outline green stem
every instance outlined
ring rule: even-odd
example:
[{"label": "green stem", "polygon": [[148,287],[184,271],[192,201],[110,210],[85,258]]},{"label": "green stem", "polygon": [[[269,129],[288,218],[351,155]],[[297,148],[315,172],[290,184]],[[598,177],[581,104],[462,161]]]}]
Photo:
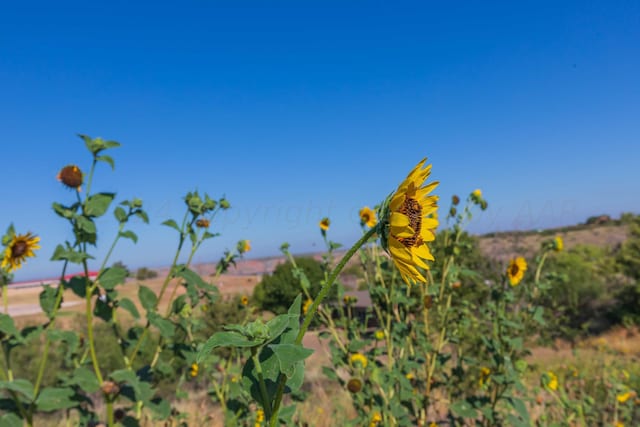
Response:
[{"label": "green stem", "polygon": [[[300,345],[317,309],[320,304],[328,294],[333,284],[341,271],[349,260],[357,251],[365,243],[375,234],[377,228],[373,227],[365,234],[347,251],[340,261],[332,271],[328,279],[323,285],[317,296],[308,310],[295,341],[295,345]],[[270,418],[268,416],[270,427],[275,427],[278,419],[278,415],[286,383],[286,375],[280,374],[278,380],[276,395],[273,404],[273,410]]]},{"label": "green stem", "polygon": [[252,359],[254,363],[256,370],[259,382],[259,387],[263,402],[263,406],[265,413],[266,418],[269,419],[271,418],[271,407],[265,382],[261,366],[258,355],[258,347],[251,347]]},{"label": "green stem", "polygon": [[9,315],[8,308],[8,285],[3,279],[2,288],[2,295],[4,311],[4,314]]},{"label": "green stem", "polygon": [[535,283],[537,284],[539,282],[539,278],[541,273],[542,267],[543,266],[547,256],[549,252],[547,251],[546,250],[543,254],[539,263],[536,270],[534,282]]}]

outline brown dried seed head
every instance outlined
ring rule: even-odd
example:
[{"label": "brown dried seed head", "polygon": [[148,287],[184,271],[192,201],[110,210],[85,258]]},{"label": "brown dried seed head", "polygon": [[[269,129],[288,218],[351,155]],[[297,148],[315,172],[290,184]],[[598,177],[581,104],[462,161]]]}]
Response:
[{"label": "brown dried seed head", "polygon": [[352,393],[358,393],[362,388],[362,382],[360,379],[356,378],[352,378],[348,381],[347,385],[347,389]]},{"label": "brown dried seed head", "polygon": [[114,381],[107,380],[102,383],[101,390],[107,395],[111,395],[111,396],[115,395],[119,393],[120,389],[117,383],[113,382]]},{"label": "brown dried seed head", "polygon": [[58,174],[57,179],[69,188],[74,189],[80,189],[83,182],[83,173],[77,166],[73,165],[69,165],[62,168]]}]

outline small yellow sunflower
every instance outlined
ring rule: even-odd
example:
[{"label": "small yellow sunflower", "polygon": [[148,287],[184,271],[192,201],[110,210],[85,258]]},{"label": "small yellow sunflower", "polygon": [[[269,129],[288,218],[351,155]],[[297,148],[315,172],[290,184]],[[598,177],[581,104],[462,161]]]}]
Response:
[{"label": "small yellow sunflower", "polygon": [[9,273],[20,268],[27,257],[35,257],[34,250],[40,249],[39,243],[40,238],[29,232],[21,235],[15,234],[14,233],[4,252],[4,256],[0,265],[0,268],[6,269]]},{"label": "small yellow sunflower", "polygon": [[554,250],[558,252],[562,251],[564,247],[563,239],[559,236],[556,236],[554,239]]},{"label": "small yellow sunflower", "polygon": [[243,295],[240,300],[240,302],[243,306],[247,306],[249,302],[249,298],[245,295]]},{"label": "small yellow sunflower", "polygon": [[364,355],[360,353],[355,353],[350,356],[350,363],[353,365],[358,365],[358,364],[362,366],[362,368],[366,368],[368,361],[365,355]]},{"label": "small yellow sunflower", "polygon": [[191,377],[195,377],[198,375],[199,369],[199,365],[196,363],[192,363],[190,369],[190,375]]},{"label": "small yellow sunflower", "polygon": [[57,179],[61,182],[67,187],[71,189],[81,190],[81,186],[83,182],[83,173],[77,166],[73,165],[69,165],[62,168],[57,175]]},{"label": "small yellow sunflower", "polygon": [[475,189],[472,193],[473,196],[477,198],[481,198],[482,196],[482,191],[479,189]]},{"label": "small yellow sunflower", "polygon": [[431,170],[431,164],[425,167],[426,157],[409,173],[407,177],[399,186],[396,191],[383,205],[380,210],[381,228],[381,241],[383,246],[389,253],[399,271],[402,278],[409,285],[419,282],[427,281],[417,268],[430,269],[423,260],[434,260],[430,250],[426,243],[435,240],[434,230],[439,226],[436,218],[438,197],[434,195],[429,195],[439,183],[435,182],[425,185],[425,181],[429,177]]},{"label": "small yellow sunflower", "polygon": [[243,241],[244,245],[244,249],[243,252],[249,252],[251,249],[251,245],[249,240],[245,240]]},{"label": "small yellow sunflower", "polygon": [[260,408],[256,412],[256,414],[255,427],[260,427],[262,424],[265,418],[264,410]]},{"label": "small yellow sunflower", "polygon": [[322,231],[325,232],[329,229],[330,223],[330,222],[329,218],[325,217],[320,221],[319,226]]},{"label": "small yellow sunflower", "polygon": [[511,260],[509,263],[507,270],[507,276],[512,287],[518,285],[523,278],[524,274],[527,269],[527,265],[526,260],[522,257],[518,257]]},{"label": "small yellow sunflower", "polygon": [[312,299],[308,299],[303,303],[302,308],[302,313],[305,314],[306,314],[309,308],[313,302],[313,300]]},{"label": "small yellow sunflower", "polygon": [[547,382],[547,386],[550,390],[555,391],[558,389],[559,381],[558,383],[558,378],[553,371],[548,371],[547,374],[547,378],[548,378]]},{"label": "small yellow sunflower", "polygon": [[377,330],[374,335],[375,339],[379,341],[383,340],[385,337],[385,332],[382,330]]},{"label": "small yellow sunflower", "polygon": [[617,401],[620,403],[626,403],[633,394],[631,391],[627,391],[627,392],[617,395]]},{"label": "small yellow sunflower", "polygon": [[374,411],[370,422],[369,427],[373,427],[377,426],[381,421],[382,423],[382,416],[380,412],[378,411]]},{"label": "small yellow sunflower", "polygon": [[376,225],[377,221],[375,214],[375,212],[367,206],[365,206],[359,211],[359,215],[361,223],[361,225],[365,225],[370,228],[374,227]]},{"label": "small yellow sunflower", "polygon": [[490,378],[491,370],[487,367],[481,367],[478,382],[480,387],[482,387],[488,382]]}]

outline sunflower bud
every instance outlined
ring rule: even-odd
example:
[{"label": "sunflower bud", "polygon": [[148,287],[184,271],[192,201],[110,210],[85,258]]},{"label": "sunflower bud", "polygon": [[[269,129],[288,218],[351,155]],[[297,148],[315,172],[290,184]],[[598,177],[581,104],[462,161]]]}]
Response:
[{"label": "sunflower bud", "polygon": [[199,218],[196,222],[196,226],[200,228],[209,228],[210,224],[210,220],[205,218]]}]

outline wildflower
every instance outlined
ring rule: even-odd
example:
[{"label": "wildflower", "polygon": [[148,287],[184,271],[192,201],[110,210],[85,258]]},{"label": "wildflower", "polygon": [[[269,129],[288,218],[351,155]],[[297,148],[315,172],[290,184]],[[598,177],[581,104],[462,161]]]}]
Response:
[{"label": "wildflower", "polygon": [[354,365],[358,365],[359,364],[362,368],[366,368],[366,367],[368,363],[367,357],[360,353],[355,353],[350,356],[350,363]]},{"label": "wildflower", "polygon": [[320,221],[319,226],[323,232],[325,232],[329,229],[330,223],[330,222],[329,218],[325,217]]},{"label": "wildflower", "polygon": [[381,421],[382,423],[382,416],[379,411],[374,411],[372,415],[371,422],[370,421],[369,427],[373,427],[377,426]]},{"label": "wildflower", "polygon": [[617,401],[620,403],[624,403],[631,397],[633,393],[631,391],[627,391],[627,392],[617,395]]},{"label": "wildflower", "polygon": [[415,379],[415,375],[414,374],[410,372],[411,373],[407,373],[405,376],[406,379],[411,380]]},{"label": "wildflower", "polygon": [[556,236],[554,239],[554,250],[558,252],[562,251],[564,247],[563,240],[560,236]]},{"label": "wildflower", "polygon": [[247,306],[249,302],[249,298],[245,295],[243,295],[240,300],[241,305],[246,306]]},{"label": "wildflower", "polygon": [[507,276],[512,287],[518,285],[523,278],[524,274],[527,269],[527,265],[526,260],[522,257],[518,257],[511,260],[507,269]]},{"label": "wildflower", "polygon": [[260,427],[265,418],[263,409],[259,408],[256,412],[256,416],[255,427]]},{"label": "wildflower", "polygon": [[302,313],[305,314],[306,314],[309,308],[313,302],[313,300],[311,299],[307,299],[303,304],[302,309]]},{"label": "wildflower", "polygon": [[437,427],[437,423],[435,422],[431,422],[429,425],[429,427]]},{"label": "wildflower", "polygon": [[426,157],[410,172],[405,180],[400,184],[395,192],[382,206],[379,213],[382,246],[388,251],[406,284],[410,285],[416,282],[426,282],[424,276],[418,271],[418,267],[425,269],[430,268],[423,260],[434,260],[430,250],[426,243],[435,240],[434,231],[438,225],[438,221],[434,216],[437,210],[437,196],[428,194],[439,184],[435,182],[425,185],[425,181],[429,177],[431,170],[431,164],[422,169],[426,161]]},{"label": "wildflower", "polygon": [[56,178],[61,182],[67,187],[71,189],[81,190],[81,186],[83,182],[83,173],[77,166],[73,165],[69,165],[62,168],[57,175]]},{"label": "wildflower", "polygon": [[375,226],[377,222],[375,214],[375,212],[367,206],[364,206],[359,212],[360,219],[361,223],[361,225],[365,225],[370,228],[374,227]]},{"label": "wildflower", "polygon": [[480,189],[476,189],[472,192],[472,196],[479,199],[482,197],[482,191]]},{"label": "wildflower", "polygon": [[242,240],[238,242],[238,252],[242,254],[243,253],[249,252],[251,249],[250,241],[248,240]]},{"label": "wildflower", "polygon": [[558,389],[558,379],[556,375],[551,371],[547,371],[547,378],[548,378],[547,382],[547,386],[550,390],[555,391]]},{"label": "wildflower", "polygon": [[358,393],[362,388],[362,382],[360,379],[356,378],[351,378],[347,383],[347,389],[352,393]]},{"label": "wildflower", "polygon": [[209,228],[210,224],[210,220],[205,218],[199,218],[196,222],[196,226],[200,228]]},{"label": "wildflower", "polygon": [[14,229],[11,227],[10,236],[10,240],[6,247],[0,268],[5,269],[9,273],[20,268],[27,257],[35,257],[34,250],[40,249],[39,243],[40,239],[39,237],[34,235],[30,232],[20,235],[11,232]]},{"label": "wildflower", "polygon": [[385,332],[382,330],[377,330],[374,335],[375,339],[381,341],[379,340],[383,340],[385,337]]},{"label": "wildflower", "polygon": [[622,421],[618,421],[615,423],[615,427],[624,427],[624,423],[620,422]]},{"label": "wildflower", "polygon": [[192,363],[189,372],[191,377],[195,377],[198,375],[199,369],[199,365],[196,363]]},{"label": "wildflower", "polygon": [[490,377],[491,371],[488,367],[481,367],[480,372],[480,374],[478,382],[480,387],[483,387],[488,381]]},{"label": "wildflower", "polygon": [[343,297],[343,301],[345,305],[349,305],[354,304],[357,302],[357,297],[349,295],[346,295]]}]

